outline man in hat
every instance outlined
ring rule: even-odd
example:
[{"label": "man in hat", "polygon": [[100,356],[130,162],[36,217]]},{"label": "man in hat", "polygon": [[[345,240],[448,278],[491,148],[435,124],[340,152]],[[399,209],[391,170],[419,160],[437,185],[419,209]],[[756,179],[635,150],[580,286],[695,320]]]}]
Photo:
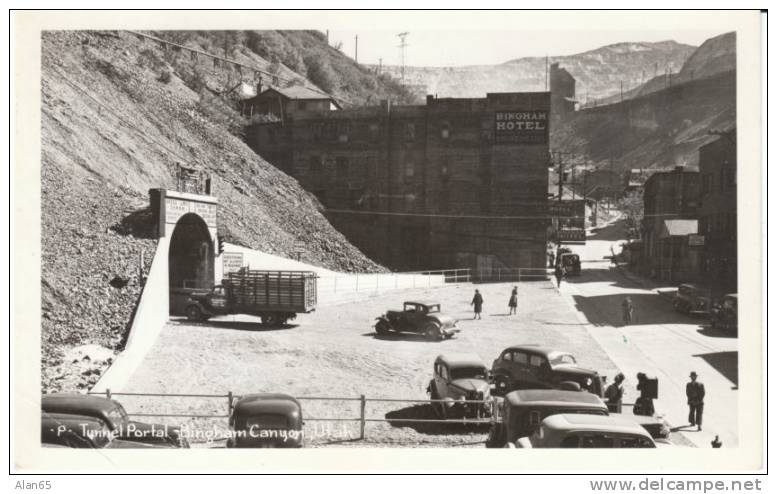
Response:
[{"label": "man in hat", "polygon": [[693,370],[690,374],[691,381],[686,384],[686,390],[687,402],[689,406],[689,422],[691,426],[697,425],[698,431],[702,431],[702,420],[705,390],[703,383],[697,381],[697,373]]},{"label": "man in hat", "polygon": [[626,377],[622,373],[618,373],[615,377],[613,383],[608,386],[605,392],[606,404],[610,412],[615,413],[621,413],[622,409],[622,400],[624,392],[622,384]]}]

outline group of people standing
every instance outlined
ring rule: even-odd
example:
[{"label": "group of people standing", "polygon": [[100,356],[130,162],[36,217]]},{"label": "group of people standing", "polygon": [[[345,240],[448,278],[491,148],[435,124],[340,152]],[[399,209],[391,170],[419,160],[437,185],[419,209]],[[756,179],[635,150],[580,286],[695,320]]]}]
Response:
[{"label": "group of people standing", "polygon": [[[697,380],[698,376],[696,372],[691,372],[689,377],[691,381],[686,384],[686,396],[689,409],[689,425],[697,427],[698,432],[702,430],[702,418],[704,406],[705,388],[703,384]],[[638,415],[651,416],[655,414],[653,399],[657,399],[657,381],[651,380],[643,373],[637,373],[638,384],[636,388],[640,393],[633,406],[633,414]],[[608,386],[605,392],[605,398],[608,409],[613,413],[621,413],[624,392],[623,383],[626,377],[621,372],[615,376],[613,383]]]}]

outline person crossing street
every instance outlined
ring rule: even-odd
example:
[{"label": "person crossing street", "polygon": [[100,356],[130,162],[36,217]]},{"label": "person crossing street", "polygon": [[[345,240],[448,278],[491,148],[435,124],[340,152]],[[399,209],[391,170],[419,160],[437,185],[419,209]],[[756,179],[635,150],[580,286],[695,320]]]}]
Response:
[{"label": "person crossing street", "polygon": [[474,308],[474,315],[473,319],[482,319],[481,315],[483,302],[483,298],[478,289],[476,289],[471,304]]}]

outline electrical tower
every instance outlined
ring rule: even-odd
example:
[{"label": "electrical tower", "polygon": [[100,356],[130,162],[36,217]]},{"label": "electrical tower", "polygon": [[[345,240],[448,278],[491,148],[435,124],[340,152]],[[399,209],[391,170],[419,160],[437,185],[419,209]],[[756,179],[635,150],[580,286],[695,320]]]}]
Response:
[{"label": "electrical tower", "polygon": [[400,45],[397,46],[400,48],[401,72],[401,82],[404,83],[405,67],[405,49],[408,45],[406,42],[406,37],[410,32],[403,32],[396,35],[400,38]]}]

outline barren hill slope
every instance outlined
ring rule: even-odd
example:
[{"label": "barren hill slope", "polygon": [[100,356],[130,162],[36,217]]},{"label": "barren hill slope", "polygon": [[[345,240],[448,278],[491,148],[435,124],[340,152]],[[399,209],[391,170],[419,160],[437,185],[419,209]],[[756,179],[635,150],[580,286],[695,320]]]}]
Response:
[{"label": "barren hill slope", "polygon": [[289,254],[295,242],[304,242],[307,250],[302,260],[332,269],[370,271],[383,269],[365,257],[328,223],[319,212],[320,203],[290,178],[256,155],[239,139],[240,117],[219,94],[236,80],[215,67],[205,67],[185,53],[165,50],[157,43],[144,42],[129,33],[45,32],[42,39],[41,144],[42,244],[42,349],[44,389],[79,388],[96,381],[99,370],[86,369],[86,375],[77,375],[71,362],[63,361],[63,353],[74,344],[94,343],[111,348],[119,348],[141,288],[140,271],[148,269],[155,246],[149,227],[148,189],[174,186],[175,163],[200,167],[212,174],[214,195],[220,200],[219,229],[231,241],[280,255]]},{"label": "barren hill slope", "polygon": [[[653,76],[654,72],[663,73],[667,65],[678,70],[696,47],[669,41],[657,42],[632,42],[613,44],[578,54],[563,56],[550,56],[548,61],[552,64],[557,62],[577,80],[576,88],[578,100],[597,99],[619,92],[621,81],[625,90],[632,88]],[[405,67],[405,81],[420,88],[424,86],[427,93],[448,97],[482,97],[488,92],[545,91],[546,58],[542,57],[526,57],[494,65],[446,67]],[[384,66],[383,70],[398,78],[401,71],[400,66]]]}]

